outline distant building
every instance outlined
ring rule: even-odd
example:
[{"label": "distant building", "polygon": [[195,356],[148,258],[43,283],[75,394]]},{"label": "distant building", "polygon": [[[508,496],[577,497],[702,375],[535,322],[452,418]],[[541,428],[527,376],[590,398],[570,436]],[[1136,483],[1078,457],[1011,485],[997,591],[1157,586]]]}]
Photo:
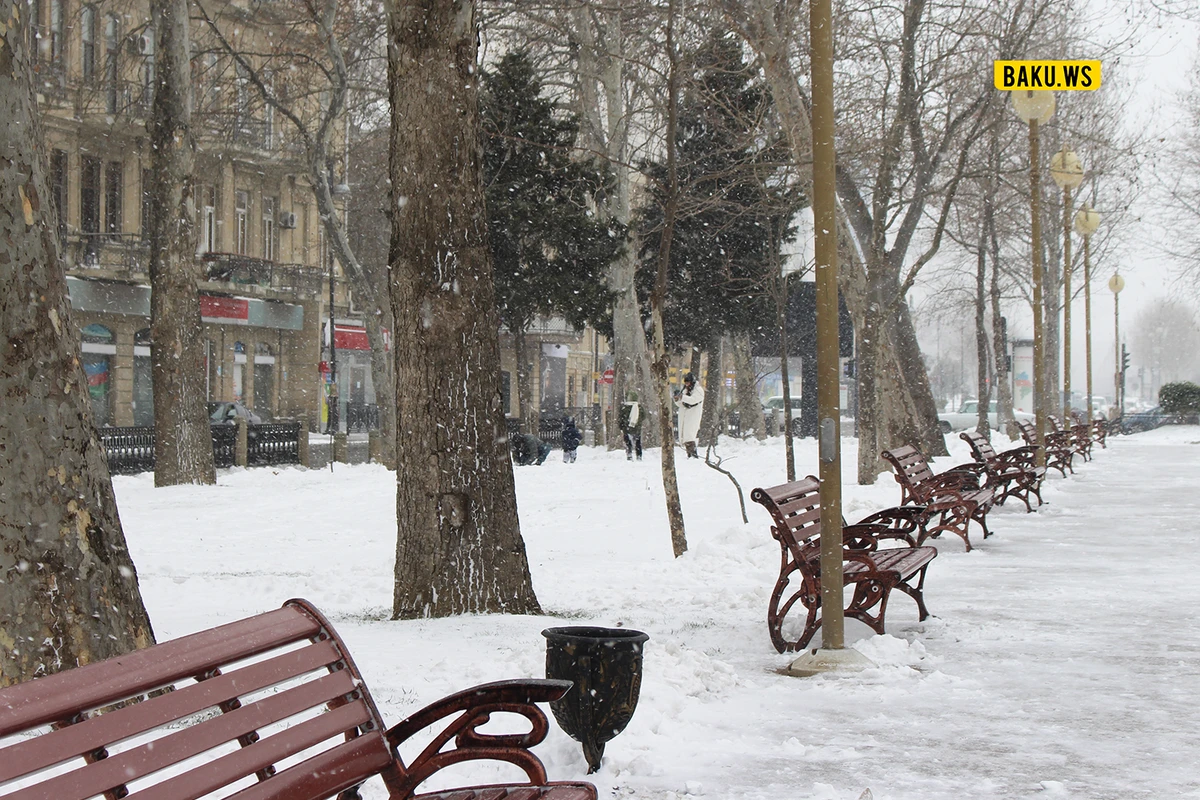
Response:
[{"label": "distant building", "polygon": [[[197,258],[210,401],[238,400],[265,416],[304,418],[313,429],[321,425],[328,388],[322,368],[328,345],[330,256],[299,149],[241,71],[215,48],[205,49],[203,31],[194,25],[195,127],[198,149],[195,173],[198,235]],[[146,121],[151,105],[155,66],[155,41],[146,0],[81,3],[76,0],[35,0],[31,4],[40,111],[48,165],[48,185],[58,213],[72,308],[81,332],[83,361],[98,425],[152,424],[146,188],[149,168]],[[334,281],[342,426],[349,403],[373,403],[362,325],[351,312],[344,281]],[[270,35],[271,15],[247,12],[236,0],[226,4],[245,27],[243,39]]]}]

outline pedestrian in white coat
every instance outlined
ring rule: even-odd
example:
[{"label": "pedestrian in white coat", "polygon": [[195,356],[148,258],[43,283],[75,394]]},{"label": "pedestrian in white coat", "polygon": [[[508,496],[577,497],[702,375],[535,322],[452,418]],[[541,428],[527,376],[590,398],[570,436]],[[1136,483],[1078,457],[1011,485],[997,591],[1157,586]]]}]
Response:
[{"label": "pedestrian in white coat", "polygon": [[698,387],[694,376],[691,372],[684,374],[682,391],[676,392],[675,399],[678,407],[679,435],[689,458],[698,458],[697,442],[703,409],[703,390]]}]

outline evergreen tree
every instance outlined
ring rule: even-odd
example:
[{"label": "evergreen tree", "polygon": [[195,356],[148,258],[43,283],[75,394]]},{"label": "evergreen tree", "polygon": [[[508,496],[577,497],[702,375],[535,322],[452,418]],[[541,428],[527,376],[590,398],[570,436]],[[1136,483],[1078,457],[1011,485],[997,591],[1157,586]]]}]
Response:
[{"label": "evergreen tree", "polygon": [[576,119],[558,114],[553,101],[542,96],[542,86],[527,55],[519,51],[505,55],[494,70],[484,74],[481,104],[485,136],[484,171],[489,237],[500,317],[516,340],[518,355],[518,389],[525,423],[535,422],[535,414],[528,407],[528,356],[524,354],[524,335],[538,315],[559,315],[578,328],[590,324],[606,332],[611,327],[610,298],[605,279],[609,264],[618,256],[625,234],[616,223],[602,221],[594,211],[594,198],[606,188],[607,176],[595,163],[571,158],[578,129]]},{"label": "evergreen tree", "polygon": [[[669,295],[665,313],[666,338],[673,343],[693,342],[705,347],[724,334],[750,330],[775,315],[766,299],[769,271],[778,265],[779,243],[789,237],[789,221],[801,203],[787,188],[783,154],[772,144],[776,137],[769,124],[770,94],[754,80],[754,71],[743,61],[740,40],[728,34],[712,37],[697,54],[697,80],[682,99],[676,140],[680,191],[679,208],[670,255]],[[653,163],[646,166],[650,181],[649,203],[639,211],[637,226],[641,235],[641,260],[652,264],[659,252],[664,202],[665,167]],[[641,296],[649,296],[649,270],[639,270]]]}]

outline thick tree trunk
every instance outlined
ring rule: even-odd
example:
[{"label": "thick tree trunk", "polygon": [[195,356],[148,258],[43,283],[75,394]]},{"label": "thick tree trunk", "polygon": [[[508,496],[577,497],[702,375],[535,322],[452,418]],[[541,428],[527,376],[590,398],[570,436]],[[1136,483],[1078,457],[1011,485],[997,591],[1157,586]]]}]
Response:
[{"label": "thick tree trunk", "polygon": [[479,122],[476,8],[471,0],[387,0],[391,112],[390,171],[392,190],[391,299],[396,330],[397,442],[397,511],[398,535],[393,617],[406,618],[478,612],[539,613],[517,515],[515,492],[500,395],[499,322],[486,235]]},{"label": "thick tree trunk", "polygon": [[0,687],[153,644],[153,635],[120,523],[103,450],[93,424],[86,378],[80,365],[78,332],[72,321],[64,271],[58,250],[57,221],[44,175],[43,146],[35,109],[28,32],[28,4],[22,0],[0,0],[0,195],[0,333],[5,343],[0,361],[0,443],[0,584]]},{"label": "thick tree trunk", "polygon": [[191,96],[190,43],[187,0],[152,0],[151,9],[157,41],[157,77],[151,117],[147,124],[150,146],[149,218],[151,299],[151,353],[155,432],[155,486],[215,483],[214,458],[207,408],[205,357],[197,280],[193,171],[196,147],[191,129]]}]

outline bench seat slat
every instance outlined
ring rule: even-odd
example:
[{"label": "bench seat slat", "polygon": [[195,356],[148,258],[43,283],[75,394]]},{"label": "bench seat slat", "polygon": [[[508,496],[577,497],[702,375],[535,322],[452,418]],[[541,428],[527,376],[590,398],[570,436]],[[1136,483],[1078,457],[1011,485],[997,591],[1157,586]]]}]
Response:
[{"label": "bench seat slat", "polygon": [[[292,754],[302,751],[365,722],[370,718],[361,702],[343,706],[294,726],[220,758],[200,765],[185,773],[131,794],[130,798],[137,800],[195,800],[273,764]],[[387,749],[381,733],[373,732],[365,737],[355,739],[367,739],[359,745],[365,750],[375,748],[387,755]],[[331,757],[330,763],[337,763],[337,757]],[[306,759],[305,764],[316,763],[311,759]],[[370,763],[379,763],[381,756]],[[279,798],[280,794],[267,794]]]},{"label": "bench seat slat", "polygon": [[263,689],[334,663],[343,657],[332,641],[325,641],[279,655],[177,690],[100,715],[62,729],[53,737],[38,737],[17,743],[4,750],[4,760],[0,765],[0,783],[32,773],[167,724],[241,696]]},{"label": "bench seat slat", "polygon": [[121,656],[19,684],[6,692],[6,710],[0,721],[0,737],[41,725],[69,720],[80,709],[94,709],[171,684],[226,664],[232,659],[247,658],[314,635],[320,630],[314,620],[290,606],[225,625]]},{"label": "bench seat slat", "polygon": [[594,800],[594,796],[586,784],[578,784],[561,783],[542,786],[492,786],[450,790],[443,792],[416,795],[415,800]]},{"label": "bench seat slat", "polygon": [[271,800],[282,797],[292,800],[315,800],[331,796],[355,785],[387,768],[392,762],[383,734],[372,732],[343,743],[310,759],[282,770],[267,781],[250,786],[233,795],[229,800]]},{"label": "bench seat slat", "polygon": [[[355,686],[353,678],[347,671],[340,671],[261,699],[237,709],[211,718],[45,781],[40,788],[59,800],[83,800],[94,795],[97,786],[112,787],[128,783],[227,743],[236,741],[238,737],[307,710],[320,706],[353,690]],[[357,708],[356,725],[369,719],[361,701],[343,708]],[[287,742],[291,728],[268,737],[265,741],[277,739]],[[24,799],[19,792],[12,800]],[[283,752],[282,758],[297,750]]]}]

